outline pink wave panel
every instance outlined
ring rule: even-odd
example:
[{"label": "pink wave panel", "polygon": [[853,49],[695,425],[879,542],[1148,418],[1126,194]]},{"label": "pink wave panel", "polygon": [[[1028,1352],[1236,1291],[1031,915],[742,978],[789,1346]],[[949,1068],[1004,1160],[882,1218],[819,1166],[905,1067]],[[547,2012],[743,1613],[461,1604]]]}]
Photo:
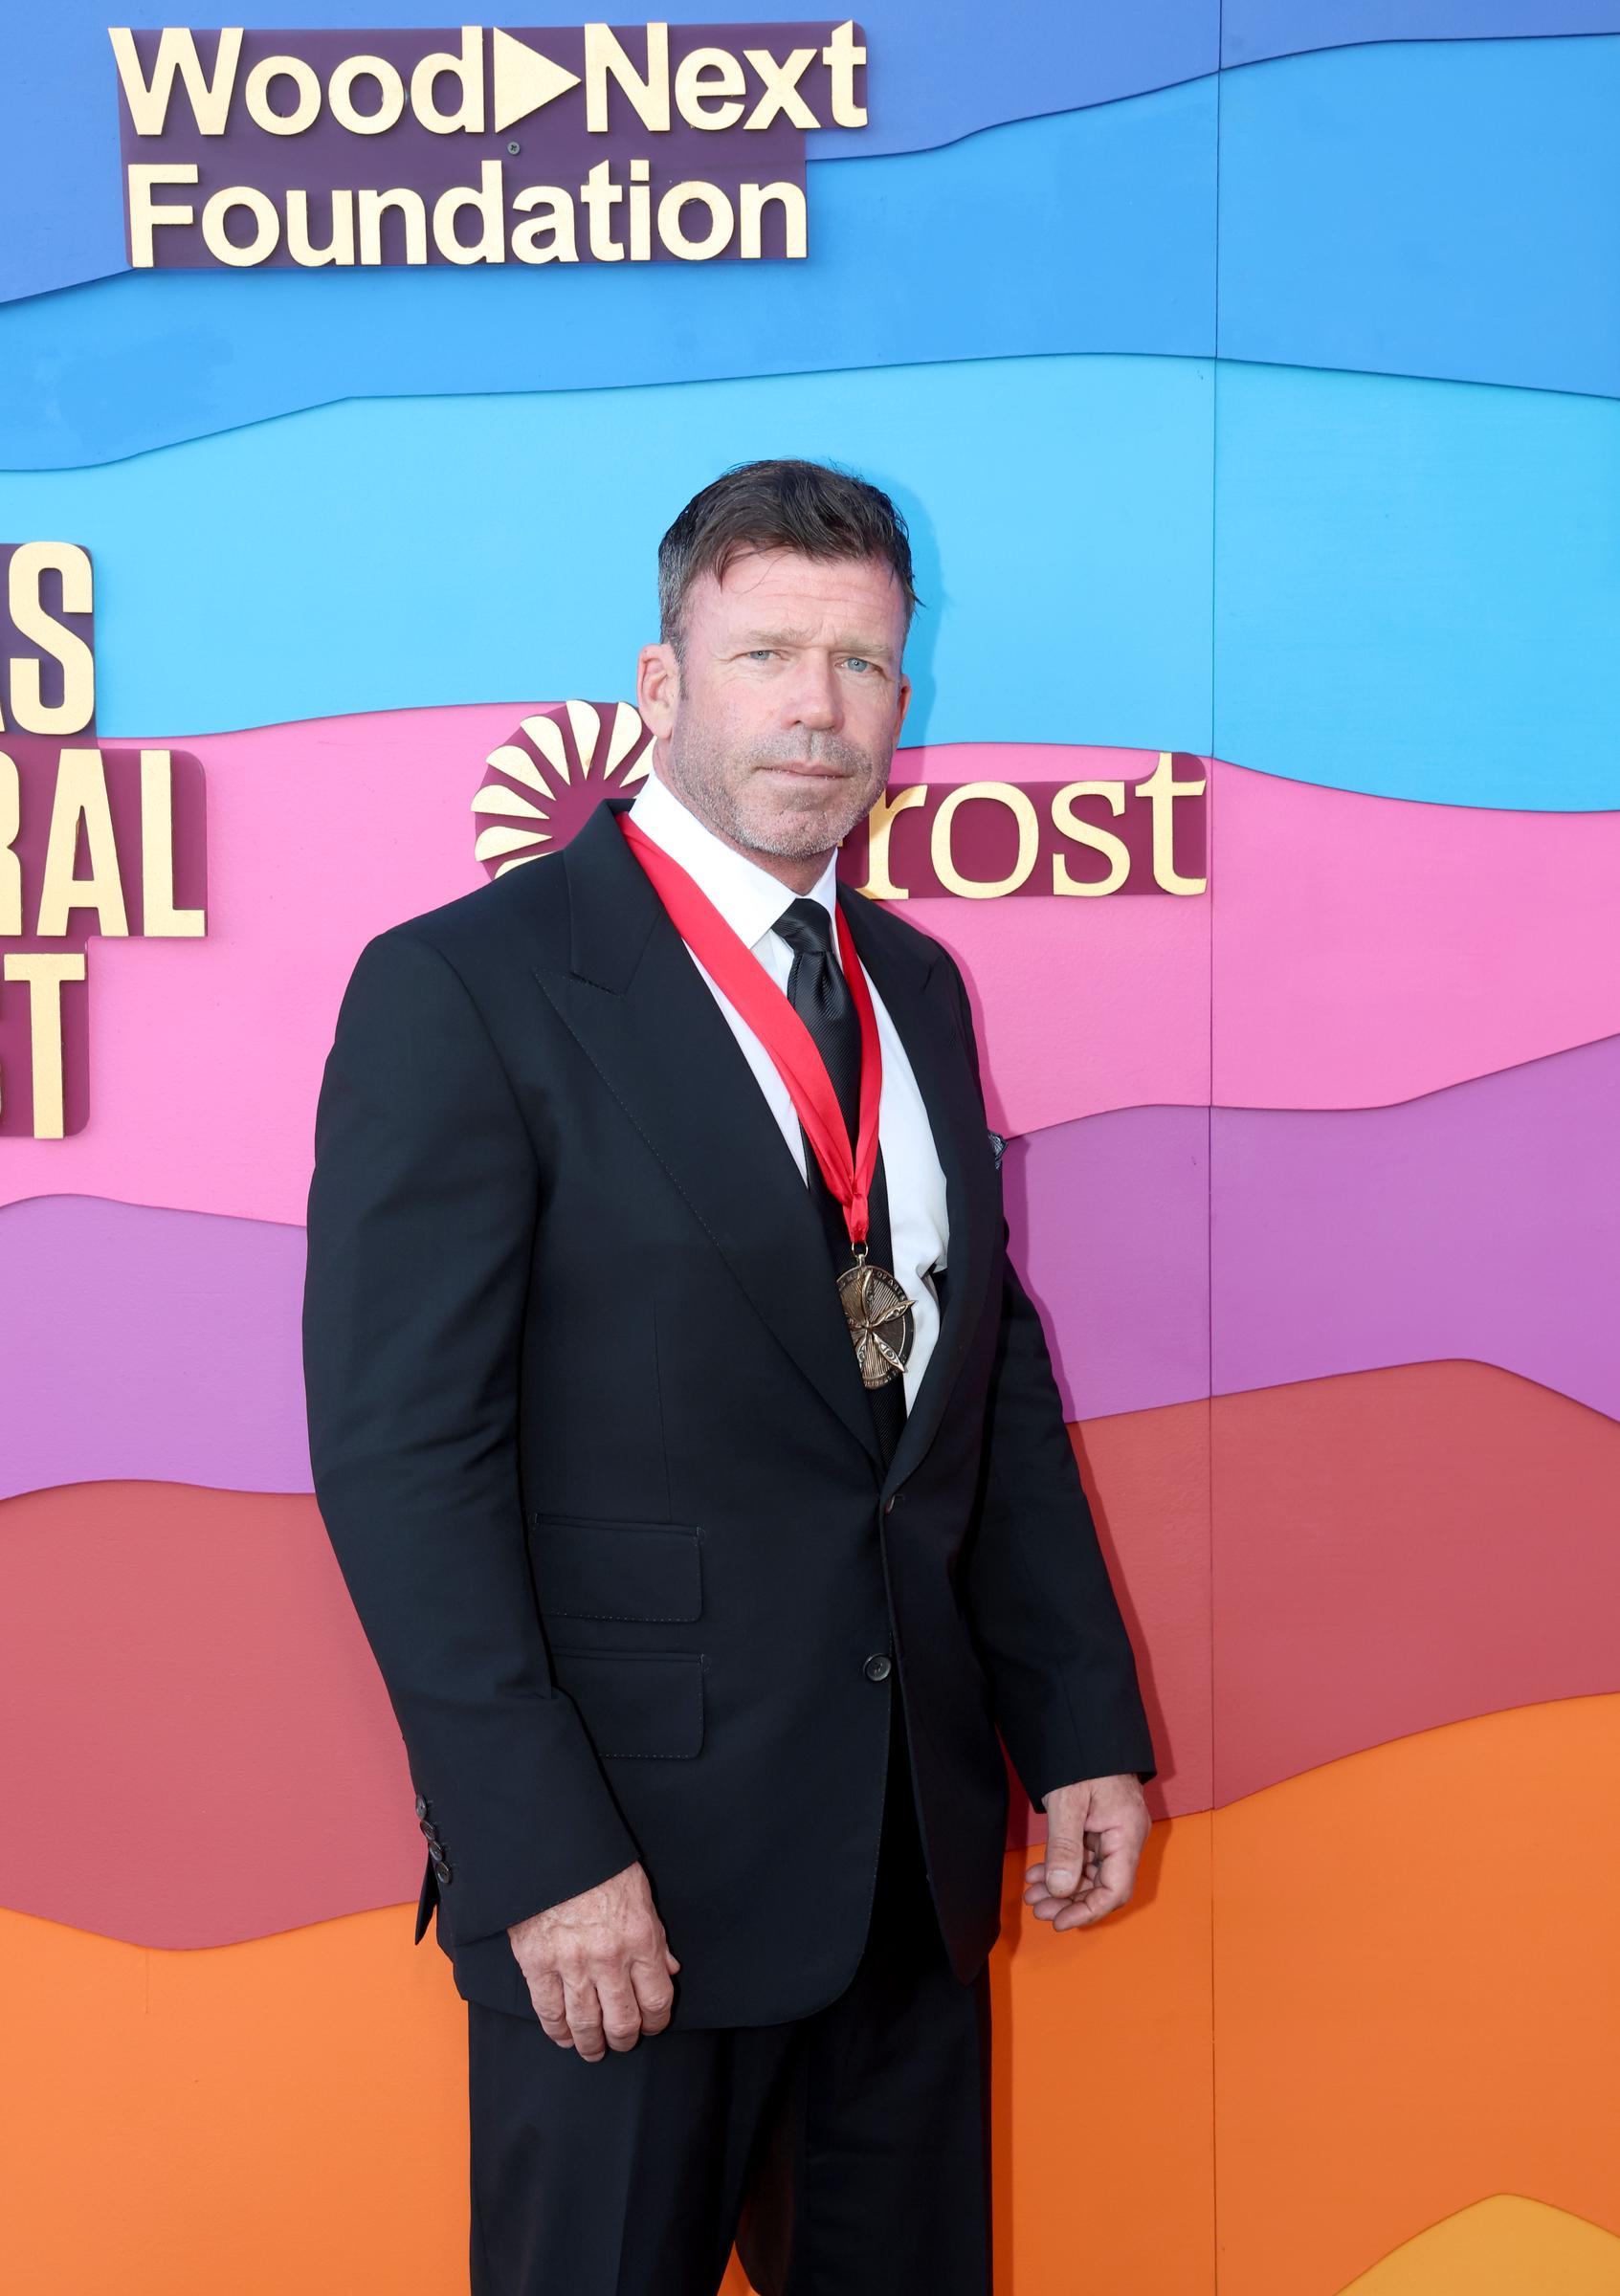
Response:
[{"label": "pink wave panel", "polygon": [[[979,899],[933,895],[888,904],[949,948],[964,969],[973,1004],[990,1120],[1005,1135],[1024,1134],[1078,1116],[1155,1102],[1205,1106],[1210,1097],[1209,1031],[1210,904],[1205,894],[1143,898],[1066,896]],[[920,781],[949,785],[980,780],[1035,784],[1097,779],[1134,784],[1153,773],[1159,753],[1138,749],[987,742],[922,746],[898,754],[890,786]],[[1213,784],[1206,792],[1211,835],[1218,835]]]},{"label": "pink wave panel", "polygon": [[[992,1122],[1010,1135],[1136,1105],[1375,1106],[1620,1027],[1620,941],[1603,930],[1620,839],[1620,814],[1531,815],[1400,803],[1275,780],[1216,762],[1211,774],[1211,895],[1140,900],[917,898],[909,912],[958,955],[968,974],[981,1026]],[[517,702],[322,719],[219,737],[129,737],[184,745],[202,759],[208,782],[211,876],[207,940],[92,945],[91,1123],[68,1141],[11,1142],[0,1201],[59,1191],[288,1222],[303,1217],[317,1090],[341,992],[358,949],[373,932],[478,885],[470,804],[491,752],[537,704]],[[1141,750],[984,743],[902,751],[895,779],[1141,779],[1156,753]],[[1214,1087],[1209,1055],[1210,930],[1220,913]]]},{"label": "pink wave panel", "polygon": [[[184,740],[206,773],[209,831],[208,937],[202,942],[91,942],[90,1122],[66,1141],[10,1141],[0,1202],[57,1192],[291,1223],[304,1219],[317,1093],[342,991],[360,947],[376,931],[483,884],[471,805],[490,755],[539,704],[523,701],[341,718]],[[1208,1100],[1208,906],[1201,897],[1109,900],[918,901],[917,921],[964,956],[986,1024],[992,1121],[1008,1134],[1100,1108],[1149,1100]],[[1152,767],[1153,752],[984,745],[901,753],[896,779],[1139,778]]]},{"label": "pink wave panel", "polygon": [[47,1197],[0,1207],[0,1256],[11,1311],[0,1328],[0,1390],[6,1397],[7,1438],[0,1458],[0,1498],[55,1485],[129,1476],[260,1491],[310,1490],[300,1330],[306,1240],[300,1228],[71,1197]]},{"label": "pink wave panel", "polygon": [[187,1948],[232,1942],[376,1906],[414,1900],[423,1862],[407,1763],[390,1709],[312,1500],[244,1496],[137,1483],[88,1485],[10,1501],[0,1512],[0,1759],[6,1813],[6,1901],[16,1910],[155,1947]]},{"label": "pink wave panel", "polygon": [[1,1199],[64,1192],[294,1224],[305,1218],[316,1097],[343,988],[361,945],[377,930],[481,884],[470,805],[489,750],[504,740],[530,704],[508,703],[306,721],[183,743],[202,762],[207,789],[209,859],[208,930],[205,941],[90,943],[90,1119],[82,1132],[61,1142],[9,1141]]},{"label": "pink wave panel", "polygon": [[1512,812],[1387,799],[1285,781],[1219,762],[1215,770],[1213,1099],[1223,1107],[1344,1108],[1385,1105],[1620,1032],[1620,941],[1613,889],[1620,880],[1620,813]]}]

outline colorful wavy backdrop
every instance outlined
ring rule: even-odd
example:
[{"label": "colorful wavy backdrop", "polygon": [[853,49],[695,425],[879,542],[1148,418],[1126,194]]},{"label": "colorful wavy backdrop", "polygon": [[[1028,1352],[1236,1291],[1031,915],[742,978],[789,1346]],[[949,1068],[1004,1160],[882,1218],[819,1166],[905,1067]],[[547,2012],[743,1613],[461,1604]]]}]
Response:
[{"label": "colorful wavy backdrop", "polygon": [[[718,467],[760,452],[846,458],[893,489],[914,522],[922,594],[906,780],[1136,772],[1162,747],[1209,760],[1211,890],[1203,899],[914,904],[970,976],[1020,1264],[1046,1315],[1076,1446],[1140,1653],[1161,1752],[1153,1835],[1134,1904],[1093,1932],[1059,1940],[1022,1914],[1015,1842],[997,1979],[998,2285],[1183,2296],[1594,2296],[1620,2286],[1619,1855],[1620,944],[1620,0],[1153,0],[1076,14],[1062,0],[871,0],[873,128],[810,138],[811,259],[802,267],[247,275],[123,273],[105,26],[77,0],[9,29],[0,140],[0,539],[66,536],[94,555],[102,740],[184,745],[209,777],[209,938],[96,949],[90,1125],[62,1143],[8,1140],[1,1171],[0,1474],[0,2010],[8,2039],[8,2285],[21,2296],[450,2294],[465,2285],[463,2021],[442,1957],[409,1943],[419,1852],[402,1748],[309,1495],[297,1338],[313,1103],[343,982],[372,931],[479,882],[468,806],[488,751],[541,701],[625,693],[667,518]],[[435,22],[436,6],[325,7],[327,24]]]}]

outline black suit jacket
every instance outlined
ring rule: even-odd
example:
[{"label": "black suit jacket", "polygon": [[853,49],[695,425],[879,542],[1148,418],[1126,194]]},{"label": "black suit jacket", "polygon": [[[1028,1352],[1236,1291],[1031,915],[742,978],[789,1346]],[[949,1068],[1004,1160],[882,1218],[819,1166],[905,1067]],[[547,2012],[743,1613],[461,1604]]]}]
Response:
[{"label": "black suit jacket", "polygon": [[1012,1268],[967,999],[952,956],[908,921],[841,886],[852,936],[912,1061],[946,1180],[949,1244],[942,1329],[886,1473],[810,1194],[722,1014],[616,824],[631,799],[607,797],[566,847],[370,939],[344,995],[318,1107],[302,1333],[317,1503],[399,1720],[430,1849],[416,1936],[432,1907],[464,1998],[532,2016],[506,1928],[641,1859],[679,1961],[676,2021],[699,2026],[786,2021],[837,1996],[861,1954],[877,1852],[891,1698],[902,1695],[933,1893],[956,1971],[971,1977],[997,1935],[1008,1795],[997,1727],[1029,1793],[1105,1772],[1155,1773],[1131,1648],[1098,1548],[1038,1317]]}]

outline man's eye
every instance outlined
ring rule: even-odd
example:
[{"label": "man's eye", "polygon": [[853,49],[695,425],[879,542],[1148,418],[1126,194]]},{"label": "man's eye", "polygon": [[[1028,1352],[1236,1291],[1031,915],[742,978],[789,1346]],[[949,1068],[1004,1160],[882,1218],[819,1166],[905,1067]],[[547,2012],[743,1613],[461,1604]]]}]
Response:
[{"label": "man's eye", "polygon": [[847,657],[848,666],[854,667],[864,671],[873,669],[877,666],[866,657]]},{"label": "man's eye", "polygon": [[771,658],[774,650],[766,648],[749,650],[746,658],[759,659]]}]

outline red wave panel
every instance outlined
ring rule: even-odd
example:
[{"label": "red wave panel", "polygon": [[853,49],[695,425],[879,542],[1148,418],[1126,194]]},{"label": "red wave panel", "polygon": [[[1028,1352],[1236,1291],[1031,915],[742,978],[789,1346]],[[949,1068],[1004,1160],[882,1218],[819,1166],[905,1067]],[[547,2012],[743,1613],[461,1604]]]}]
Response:
[{"label": "red wave panel", "polygon": [[0,1507],[0,1782],[10,1856],[0,1893],[15,1910],[151,1946],[215,1946],[416,1896],[423,1860],[411,1783],[396,1723],[311,1498],[224,1492],[158,1483],[98,1483],[16,1497]]},{"label": "red wave panel", "polygon": [[[1161,1768],[1147,1794],[1155,1817],[1223,1805],[1321,1763],[1474,1714],[1620,1688],[1610,1623],[1620,1605],[1620,1542],[1614,1535],[1620,1428],[1601,1415],[1490,1366],[1459,1362],[1409,1366],[1092,1422],[1073,1430],[1115,1584],[1136,1646]],[[8,1853],[0,1899],[17,1910],[147,1945],[185,1948],[236,1941],[414,1898],[422,1858],[397,1726],[311,1499],[113,1481],[25,1495],[0,1506],[0,1779]],[[1021,1800],[1012,1838],[1030,1829]]]},{"label": "red wave panel", "polygon": [[1584,1405],[1492,1366],[1455,1361],[1399,1367],[1216,1399],[1212,1406],[1215,1800],[1218,1807],[1320,1764],[1468,1716],[1620,1689],[1620,1424]]}]

